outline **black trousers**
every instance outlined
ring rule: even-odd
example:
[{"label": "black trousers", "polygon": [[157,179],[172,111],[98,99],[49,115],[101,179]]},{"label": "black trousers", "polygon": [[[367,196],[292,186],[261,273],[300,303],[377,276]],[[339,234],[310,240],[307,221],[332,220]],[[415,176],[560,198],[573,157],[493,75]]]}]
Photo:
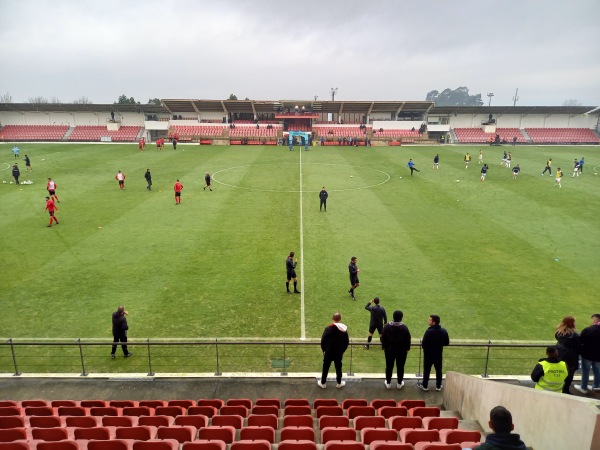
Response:
[{"label": "black trousers", "polygon": [[423,377],[422,385],[427,388],[429,380],[432,364],[435,369],[436,373],[436,387],[438,388],[442,386],[442,355],[435,355],[433,356],[425,354],[424,356]]},{"label": "black trousers", "polygon": [[121,334],[119,335],[113,335],[113,344],[111,354],[115,354],[116,353],[117,345],[118,342],[122,342],[122,349],[125,356],[129,353],[128,350],[126,343],[127,343],[127,335],[125,334]]},{"label": "black trousers", "polygon": [[552,172],[551,167],[548,166],[547,165],[542,173],[542,175],[546,173],[547,170],[551,176],[552,174]]},{"label": "black trousers", "polygon": [[324,206],[325,211],[326,209],[326,199],[325,201],[321,200],[320,203],[320,211]]},{"label": "black trousers", "polygon": [[386,370],[386,383],[391,383],[392,376],[393,374],[394,364],[396,364],[397,370],[397,378],[399,384],[403,381],[404,373],[404,369],[407,356],[407,351],[389,350],[385,350]]},{"label": "black trousers", "polygon": [[342,382],[342,362],[343,354],[339,355],[330,355],[324,352],[323,366],[321,379],[321,383],[324,384],[326,383],[328,372],[333,361],[336,372],[336,380],[338,384]]}]

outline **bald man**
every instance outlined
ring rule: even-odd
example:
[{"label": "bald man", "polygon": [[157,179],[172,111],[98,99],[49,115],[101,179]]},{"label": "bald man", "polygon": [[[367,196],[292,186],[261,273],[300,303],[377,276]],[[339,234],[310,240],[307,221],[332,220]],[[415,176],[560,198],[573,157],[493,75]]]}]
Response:
[{"label": "bald man", "polygon": [[336,370],[336,374],[337,388],[343,388],[345,383],[342,379],[342,361],[343,355],[349,344],[349,337],[347,331],[347,326],[341,323],[341,314],[337,311],[332,318],[333,322],[325,328],[321,340],[321,346],[323,353],[323,366],[321,379],[317,383],[319,387],[325,389],[327,377],[332,361]]},{"label": "bald man", "polygon": [[113,341],[114,345],[112,347],[111,357],[113,360],[116,356],[117,343],[122,342],[122,348],[125,358],[132,356],[132,353],[128,351],[127,344],[126,346],[127,340],[128,324],[125,316],[129,314],[122,305],[112,314],[113,336]]}]

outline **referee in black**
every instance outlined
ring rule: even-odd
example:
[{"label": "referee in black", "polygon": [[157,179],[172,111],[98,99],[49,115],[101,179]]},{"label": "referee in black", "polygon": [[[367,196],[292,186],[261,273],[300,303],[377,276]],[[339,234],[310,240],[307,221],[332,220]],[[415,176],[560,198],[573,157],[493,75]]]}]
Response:
[{"label": "referee in black", "polygon": [[354,301],[356,299],[354,294],[354,290],[359,286],[359,281],[358,274],[360,270],[356,264],[358,257],[352,256],[350,262],[348,266],[350,279],[351,287],[348,292]]},{"label": "referee in black", "polygon": [[370,312],[370,318],[368,342],[364,347],[368,350],[375,330],[377,330],[381,339],[382,330],[384,326],[387,322],[387,315],[384,307],[380,305],[380,301],[379,297],[374,297],[365,307],[365,309]]},{"label": "referee in black", "polygon": [[324,186],[320,192],[319,191],[320,205],[320,212],[324,207],[325,213],[326,211],[326,202],[328,197],[328,193],[325,188]]},{"label": "referee in black", "polygon": [[286,289],[288,294],[292,293],[289,287],[290,282],[293,278],[294,289],[294,293],[301,293],[297,289],[297,277],[295,269],[298,261],[298,258],[294,259],[295,252],[291,252],[286,260],[286,270],[287,274],[286,283]]}]

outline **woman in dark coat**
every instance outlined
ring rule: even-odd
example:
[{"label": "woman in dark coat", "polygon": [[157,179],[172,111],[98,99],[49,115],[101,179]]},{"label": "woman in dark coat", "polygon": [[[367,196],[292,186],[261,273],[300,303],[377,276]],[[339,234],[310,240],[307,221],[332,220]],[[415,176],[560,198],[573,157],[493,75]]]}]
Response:
[{"label": "woman in dark coat", "polygon": [[557,340],[557,347],[560,360],[566,363],[568,371],[568,375],[564,382],[563,393],[569,394],[570,390],[569,389],[575,373],[578,367],[581,345],[580,340],[580,336],[576,329],[575,318],[571,316],[565,316],[556,329],[555,337]]}]

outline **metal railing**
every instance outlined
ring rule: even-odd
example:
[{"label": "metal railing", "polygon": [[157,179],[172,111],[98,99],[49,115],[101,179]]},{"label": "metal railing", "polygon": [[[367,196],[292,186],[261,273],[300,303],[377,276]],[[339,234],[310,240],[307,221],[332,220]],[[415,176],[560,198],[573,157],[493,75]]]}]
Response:
[{"label": "metal railing", "polygon": [[[322,355],[319,341],[227,341],[217,339],[212,340],[192,341],[138,340],[126,342],[134,356],[123,361],[119,342],[117,358],[111,361],[108,348],[113,346],[112,342],[72,340],[66,341],[21,341],[10,339],[0,343],[0,373],[18,375],[25,373],[79,374],[84,377],[91,373],[137,373],[144,373],[153,377],[157,371],[163,374],[176,373],[213,373],[217,377],[227,372],[248,373],[270,373],[284,376],[295,373],[320,373],[322,366]],[[454,343],[447,347],[444,353],[444,371],[451,370],[488,377],[492,375],[524,375],[529,374],[550,343],[518,343],[494,342],[490,340],[486,343]],[[359,373],[365,374],[384,373],[385,361],[379,342],[372,342],[368,351],[364,349],[365,342],[352,341],[344,356],[344,369],[349,376]],[[420,376],[422,372],[423,357],[421,343],[413,342],[406,361],[405,373]]]}]

